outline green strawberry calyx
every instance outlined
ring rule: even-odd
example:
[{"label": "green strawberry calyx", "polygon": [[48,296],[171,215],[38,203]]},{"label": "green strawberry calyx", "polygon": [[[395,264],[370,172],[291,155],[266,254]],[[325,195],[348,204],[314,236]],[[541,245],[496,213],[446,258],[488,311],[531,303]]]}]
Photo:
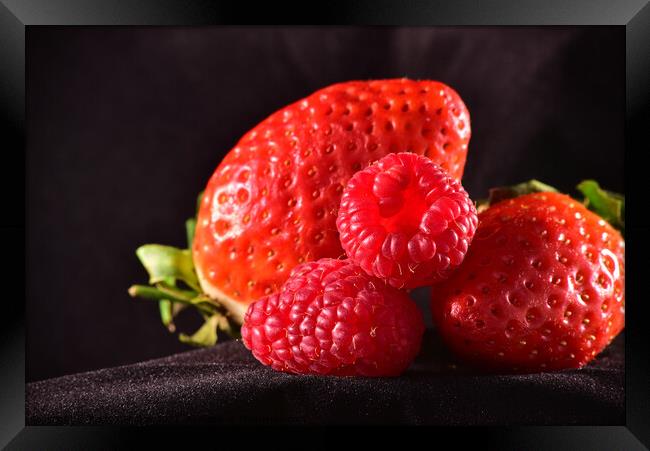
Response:
[{"label": "green strawberry calyx", "polygon": [[[145,244],[136,250],[137,256],[149,275],[149,285],[133,285],[127,290],[130,296],[158,302],[161,321],[171,334],[176,332],[175,318],[182,312],[191,307],[200,314],[203,320],[203,325],[191,335],[179,333],[178,337],[181,342],[195,346],[211,346],[217,343],[219,330],[234,338],[239,338],[239,326],[231,317],[230,313],[216,300],[202,292],[195,269],[191,251],[196,223],[196,216],[185,221],[188,248],[184,249],[158,244]],[[198,196],[197,209],[200,202],[202,193]]]},{"label": "green strawberry calyx", "polygon": [[[577,186],[577,190],[583,195],[583,199],[578,199],[589,209],[611,224],[615,228],[621,232],[624,237],[625,229],[625,199],[624,195],[602,189],[598,183],[594,180],[589,179],[581,181]],[[497,187],[489,190],[489,198],[477,201],[477,207],[479,211],[483,211],[498,202],[528,194],[540,192],[559,192],[556,188],[534,179],[512,186]]]},{"label": "green strawberry calyx", "polygon": [[602,189],[596,181],[592,180],[585,180],[577,185],[577,189],[583,194],[585,198],[584,202],[586,207],[600,216],[614,227],[618,229],[624,236],[625,226],[625,199],[624,195]]}]

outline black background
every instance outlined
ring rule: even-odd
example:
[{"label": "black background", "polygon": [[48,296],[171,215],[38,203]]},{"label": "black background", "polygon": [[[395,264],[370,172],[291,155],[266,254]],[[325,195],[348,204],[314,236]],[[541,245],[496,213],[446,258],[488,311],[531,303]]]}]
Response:
[{"label": "black background", "polygon": [[353,79],[400,77],[439,79],[455,88],[466,102],[472,117],[472,137],[463,183],[473,197],[482,197],[489,186],[513,183],[535,177],[568,191],[585,176],[595,178],[610,189],[623,191],[624,101],[624,31],[623,27],[535,28],[216,28],[29,28],[27,34],[27,381],[101,367],[133,362],[186,349],[159,324],[156,305],[127,297],[127,286],[147,279],[133,252],[138,245],[149,242],[184,246],[183,221],[193,213],[195,198],[221,159],[242,134],[273,111],[328,84]]}]

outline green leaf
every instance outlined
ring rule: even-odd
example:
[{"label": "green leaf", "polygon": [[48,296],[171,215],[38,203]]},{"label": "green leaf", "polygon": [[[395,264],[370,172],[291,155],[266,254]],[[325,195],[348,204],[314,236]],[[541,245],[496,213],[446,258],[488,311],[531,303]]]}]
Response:
[{"label": "green leaf", "polygon": [[194,238],[196,225],[196,219],[194,218],[189,218],[191,219],[186,220],[185,224],[188,249],[191,251]]},{"label": "green leaf", "polygon": [[624,218],[625,210],[625,199],[623,195],[609,191],[603,190],[595,180],[584,180],[576,187],[585,197],[584,203],[586,207],[597,214],[623,233],[625,228]]},{"label": "green leaf", "polygon": [[204,323],[193,335],[189,336],[183,333],[179,333],[179,340],[184,343],[195,346],[213,346],[217,341],[217,329],[220,319],[224,317],[220,314],[216,314],[207,318]]},{"label": "green leaf", "polygon": [[166,326],[170,333],[174,333],[176,330],[176,326],[174,323],[174,319],[180,312],[184,310],[187,306],[186,304],[176,302],[172,302],[168,300],[160,300],[159,303],[159,307],[162,324]]},{"label": "green leaf", "polygon": [[173,327],[173,304],[170,300],[159,300],[159,310],[162,323],[169,329],[171,330],[170,327]]},{"label": "green leaf", "polygon": [[218,329],[229,335],[232,338],[241,338],[241,326],[229,320],[228,316],[223,316],[219,318]]},{"label": "green leaf", "polygon": [[186,306],[181,303],[177,303],[170,300],[170,294],[162,291],[156,287],[140,285],[132,285],[127,292],[133,297],[139,297],[154,300],[158,300],[160,317],[162,322],[171,332],[175,332],[175,326],[173,322],[174,317]]},{"label": "green leaf", "polygon": [[198,215],[198,214],[203,196],[204,192],[205,191],[201,191],[198,195],[197,197],[196,204],[196,215]]},{"label": "green leaf", "polygon": [[196,206],[196,211],[195,216],[186,220],[185,224],[186,234],[188,249],[191,250],[192,248],[195,232],[197,222],[197,218],[201,203],[202,198],[204,193],[202,190],[197,197]]},{"label": "green leaf", "polygon": [[149,244],[141,246],[137,249],[136,253],[141,262],[149,274],[150,278],[149,284],[154,284],[159,282],[163,282],[169,285],[174,285],[177,280],[181,280],[190,287],[200,292],[200,289],[197,277],[195,273],[191,253],[188,249],[182,250],[174,247],[155,244]]}]

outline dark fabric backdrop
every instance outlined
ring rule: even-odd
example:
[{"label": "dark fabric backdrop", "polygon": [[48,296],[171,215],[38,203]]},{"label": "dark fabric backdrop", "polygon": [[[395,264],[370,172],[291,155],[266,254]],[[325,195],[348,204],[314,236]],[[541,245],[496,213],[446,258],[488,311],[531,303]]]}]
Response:
[{"label": "dark fabric backdrop", "polygon": [[471,113],[472,136],[463,183],[473,197],[483,197],[490,186],[514,183],[535,177],[569,191],[583,178],[594,177],[613,190],[623,191],[624,101],[624,31],[623,27],[535,28],[520,27],[496,28],[94,28],[29,27],[27,33],[27,327],[27,381],[31,381],[86,370],[138,361],[188,349],[160,325],[156,304],[130,298],[126,291],[130,284],[145,282],[146,275],[133,253],[138,245],[149,242],[184,246],[183,221],[193,214],[195,197],[225,154],[243,133],[275,110],[329,84],[352,79],[401,77],[437,79],[454,87],[464,99]]}]

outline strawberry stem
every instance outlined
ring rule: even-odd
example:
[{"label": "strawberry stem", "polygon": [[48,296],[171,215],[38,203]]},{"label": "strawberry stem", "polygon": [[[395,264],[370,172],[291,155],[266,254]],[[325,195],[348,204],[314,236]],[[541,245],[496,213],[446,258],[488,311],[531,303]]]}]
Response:
[{"label": "strawberry stem", "polygon": [[[129,296],[158,301],[161,321],[171,333],[177,332],[173,320],[177,315],[188,307],[194,307],[202,316],[205,322],[193,335],[179,334],[179,341],[196,346],[211,346],[217,342],[218,330],[232,337],[239,337],[239,327],[226,308],[216,300],[211,298],[201,290],[194,265],[191,251],[196,225],[196,216],[185,221],[186,236],[188,248],[184,249],[156,244],[146,244],[137,249],[136,254],[149,275],[149,285],[133,285],[128,289]],[[197,197],[197,215],[200,204],[203,192]]]},{"label": "strawberry stem", "polygon": [[596,181],[592,180],[585,180],[577,185],[577,189],[584,195],[584,203],[587,208],[600,216],[614,227],[618,229],[624,236],[625,228],[625,223],[624,219],[625,211],[625,199],[623,195],[602,189]]},{"label": "strawberry stem", "polygon": [[203,313],[210,314],[217,312],[220,307],[206,300],[195,301],[194,299],[189,299],[183,296],[175,295],[173,290],[166,290],[162,287],[155,287],[140,285],[132,285],[127,292],[133,297],[139,297],[145,299],[161,301],[165,300],[168,301],[181,303],[186,305],[193,306]]}]

